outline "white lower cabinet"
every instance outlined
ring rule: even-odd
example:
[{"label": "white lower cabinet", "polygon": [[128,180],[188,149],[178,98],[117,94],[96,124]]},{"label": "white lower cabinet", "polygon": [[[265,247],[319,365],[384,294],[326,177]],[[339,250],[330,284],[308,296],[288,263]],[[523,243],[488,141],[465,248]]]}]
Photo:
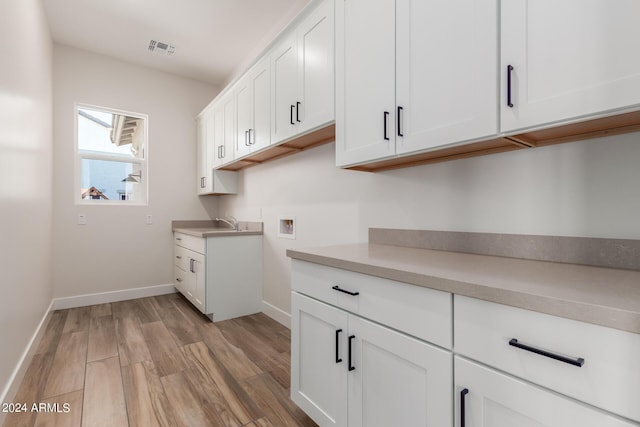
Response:
[{"label": "white lower cabinet", "polygon": [[188,241],[178,236],[182,240],[176,241],[174,248],[174,283],[176,288],[180,292],[200,311],[205,312],[205,298],[206,294],[205,287],[205,257],[203,251],[200,253],[195,251],[201,249],[196,245],[190,245]]},{"label": "white lower cabinet", "polygon": [[292,295],[292,358],[291,397],[309,416],[321,426],[377,427],[400,426],[451,426],[452,391],[451,387],[452,357],[450,352],[327,304],[295,292]]},{"label": "white lower cabinet", "polygon": [[630,427],[638,424],[611,415],[589,406],[503,373],[456,356],[455,361],[456,405],[455,426],[470,427]]},{"label": "white lower cabinet", "polygon": [[350,315],[348,321],[348,332],[345,336],[347,343],[348,387],[348,423],[349,427],[428,426],[446,426],[451,424],[451,390],[452,358],[451,353],[416,339],[371,322],[356,316]]},{"label": "white lower cabinet", "polygon": [[205,259],[204,255],[188,250],[183,250],[186,257],[186,270],[181,269],[177,264],[175,267],[175,272],[176,276],[175,280],[177,289],[195,305],[200,311],[205,312]]},{"label": "white lower cabinet", "polygon": [[321,426],[377,427],[400,426],[461,427],[640,427],[640,335],[628,332],[399,282],[294,259],[292,265],[291,399]]},{"label": "white lower cabinet", "polygon": [[347,312],[293,292],[292,297],[291,366],[291,398],[299,406],[320,426],[347,426],[347,376],[348,372],[344,338],[347,333]]},{"label": "white lower cabinet", "polygon": [[262,235],[252,235],[224,236],[203,238],[175,232],[174,237],[174,285],[198,310],[207,315],[214,321],[219,321],[260,312],[262,308]]}]

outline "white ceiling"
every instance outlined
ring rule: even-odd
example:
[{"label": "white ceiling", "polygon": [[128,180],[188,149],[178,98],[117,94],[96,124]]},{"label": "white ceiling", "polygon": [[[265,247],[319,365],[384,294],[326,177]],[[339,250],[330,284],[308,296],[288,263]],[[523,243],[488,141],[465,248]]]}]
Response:
[{"label": "white ceiling", "polygon": [[[310,0],[42,0],[44,5],[54,42],[91,51],[217,85],[222,85],[249,64]],[[151,39],[175,46],[175,54],[168,56],[149,52],[148,47]]]}]

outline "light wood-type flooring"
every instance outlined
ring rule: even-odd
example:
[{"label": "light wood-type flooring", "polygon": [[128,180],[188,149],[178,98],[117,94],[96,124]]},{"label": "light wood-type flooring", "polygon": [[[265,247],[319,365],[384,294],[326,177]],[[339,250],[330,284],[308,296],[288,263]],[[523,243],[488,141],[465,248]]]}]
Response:
[{"label": "light wood-type flooring", "polygon": [[[56,311],[52,316],[15,399],[14,403],[26,403],[28,412],[8,414],[4,427],[29,426],[83,427],[160,426],[251,426],[255,427],[316,426],[289,398],[290,360],[290,331],[265,315],[259,314],[213,323],[197,311],[179,293],[162,296]],[[31,411],[33,402],[50,404],[45,412]]]}]

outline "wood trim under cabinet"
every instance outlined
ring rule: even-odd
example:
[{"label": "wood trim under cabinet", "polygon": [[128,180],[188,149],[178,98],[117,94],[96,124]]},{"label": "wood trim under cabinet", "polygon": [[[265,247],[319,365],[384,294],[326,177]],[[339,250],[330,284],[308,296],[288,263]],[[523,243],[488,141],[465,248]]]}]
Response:
[{"label": "wood trim under cabinet", "polygon": [[321,145],[335,141],[335,125],[333,122],[323,127],[273,146],[269,146],[264,149],[237,160],[224,165],[218,169],[225,170],[235,171],[284,157]]},{"label": "wood trim under cabinet", "polygon": [[407,167],[460,159],[527,148],[532,148],[595,138],[636,132],[640,132],[640,111],[635,111],[609,116],[537,130],[462,145],[404,156],[391,158],[350,167],[348,169],[371,172],[377,172]]},{"label": "wood trim under cabinet", "polygon": [[[370,172],[377,172],[434,163],[492,154],[527,148],[532,148],[595,138],[636,132],[640,132],[640,110],[615,115],[511,135],[451,147],[386,159],[348,167],[346,169]],[[335,124],[331,123],[326,126],[277,145],[271,146],[245,157],[224,165],[218,169],[235,171],[291,155],[335,140]]]}]

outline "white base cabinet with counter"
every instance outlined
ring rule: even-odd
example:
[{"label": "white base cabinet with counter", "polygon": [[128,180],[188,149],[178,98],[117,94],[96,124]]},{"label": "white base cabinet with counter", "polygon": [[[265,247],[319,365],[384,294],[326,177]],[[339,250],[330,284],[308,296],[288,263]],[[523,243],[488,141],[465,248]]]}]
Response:
[{"label": "white base cabinet with counter", "polygon": [[298,261],[293,262],[292,325],[292,357],[291,398],[320,426],[386,427],[391,425],[416,426],[451,426],[452,396],[451,392],[452,352],[393,329],[404,324],[414,323],[415,327],[410,329],[419,336],[430,336],[432,331],[434,339],[450,342],[451,322],[442,313],[450,313],[451,295],[443,292],[427,291],[420,297],[415,294],[416,288],[404,284]]},{"label": "white base cabinet with counter", "polygon": [[214,321],[219,321],[260,312],[262,301],[262,235],[244,235],[222,236],[202,238],[175,232],[174,237],[174,285],[195,307]]},{"label": "white base cabinet with counter", "polygon": [[321,426],[376,426],[549,427],[640,427],[640,335],[633,333],[385,279],[305,261],[292,259],[292,322],[291,399]]},{"label": "white base cabinet with counter", "polygon": [[[502,374],[488,368],[480,368],[475,364],[461,359],[456,361],[455,377],[457,389],[468,389],[467,401],[472,402],[473,411],[467,420],[467,426],[528,426],[524,420],[530,418],[537,420],[539,426],[631,426],[639,423],[622,422],[612,415],[601,414],[595,407],[600,408],[621,416],[640,421],[640,365],[640,337],[636,334],[457,295],[454,299],[455,312],[454,323],[455,353],[477,361],[513,376]],[[481,422],[482,414],[494,413],[491,419],[512,421],[489,423]],[[495,383],[505,385],[505,390],[496,389]],[[591,405],[577,404],[573,398]],[[540,387],[565,395],[560,396]]]}]

